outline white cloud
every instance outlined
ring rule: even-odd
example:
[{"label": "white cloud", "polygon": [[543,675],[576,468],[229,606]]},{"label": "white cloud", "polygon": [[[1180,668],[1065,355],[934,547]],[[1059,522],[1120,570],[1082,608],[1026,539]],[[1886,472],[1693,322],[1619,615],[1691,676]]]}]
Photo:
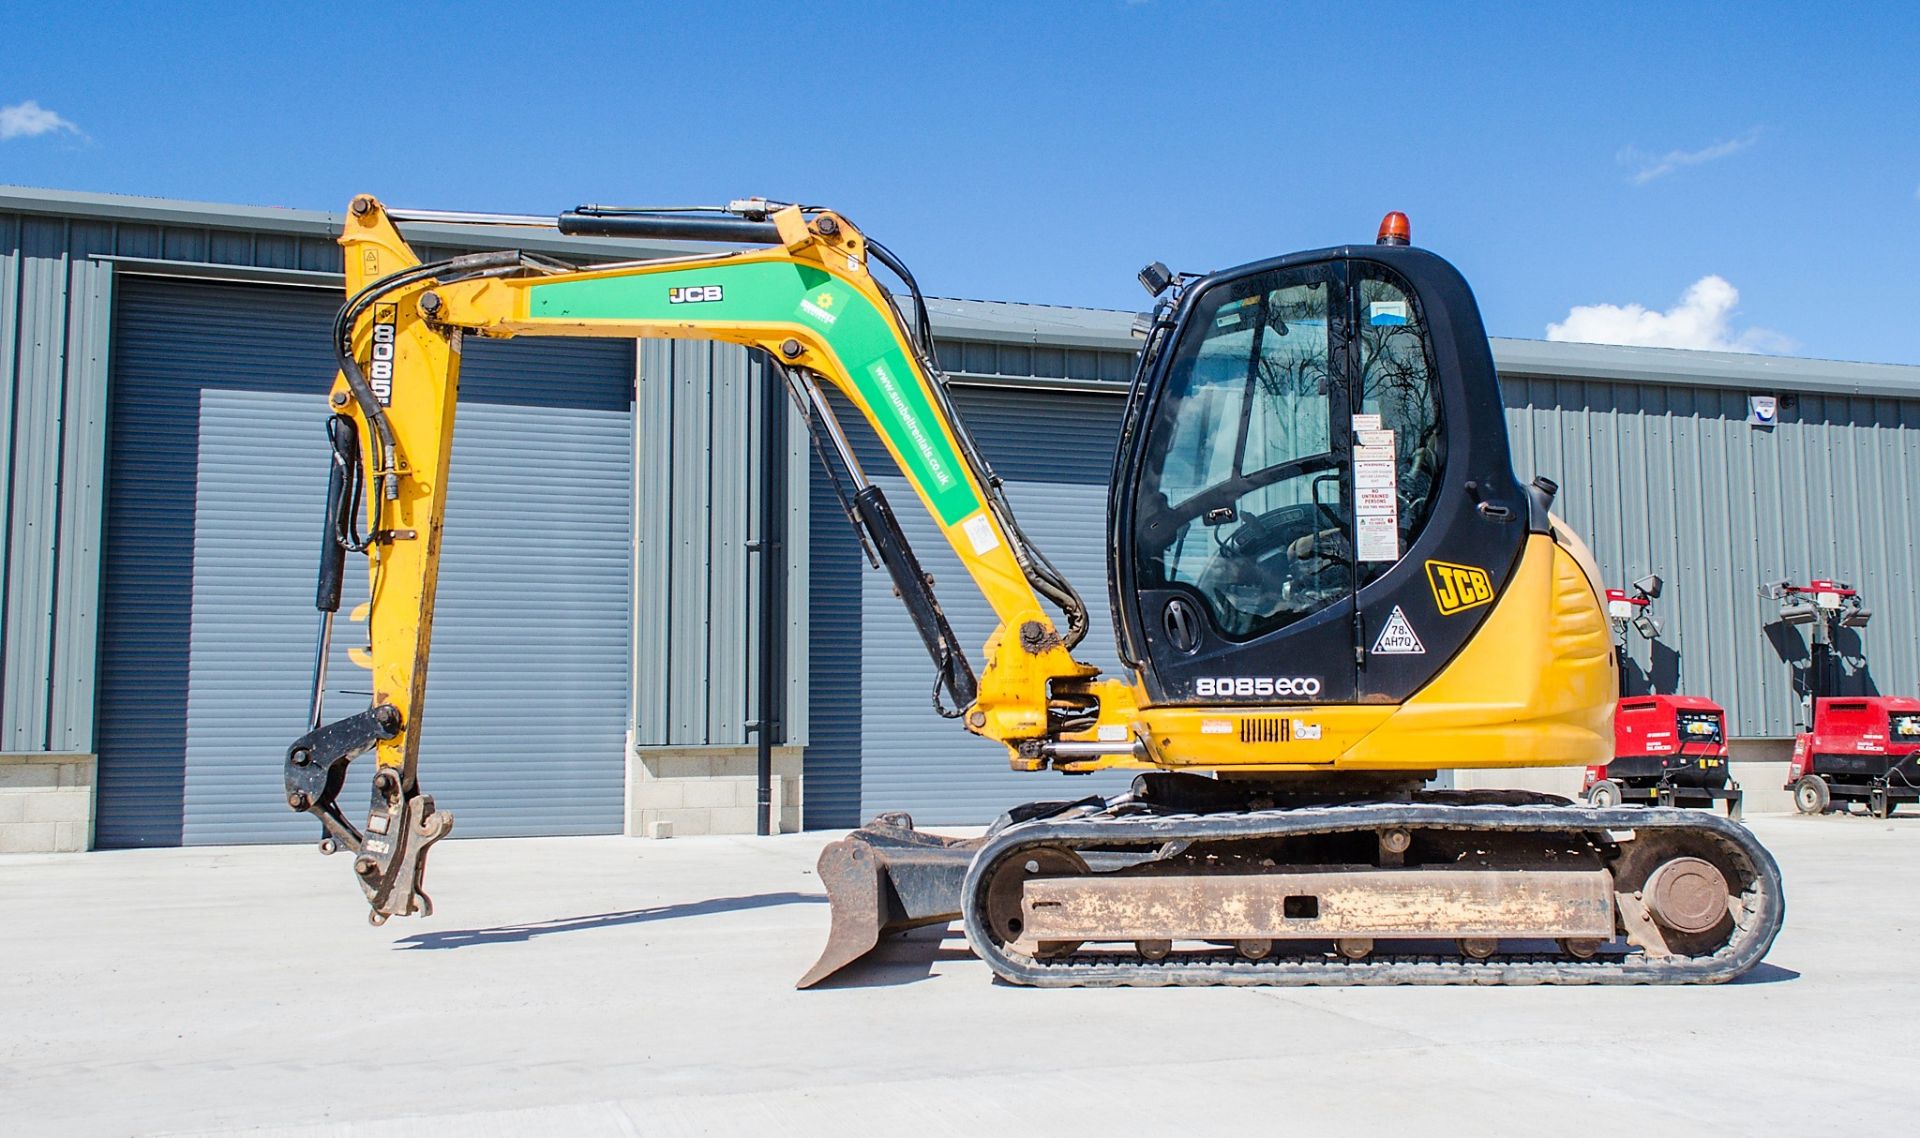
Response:
[{"label": "white cloud", "polygon": [[0,142],[22,137],[33,137],[63,131],[76,134],[80,133],[77,126],[51,110],[42,107],[33,99],[21,103],[0,107]]},{"label": "white cloud", "polygon": [[1743,352],[1781,352],[1793,349],[1793,342],[1779,333],[1756,327],[1735,331],[1731,319],[1739,299],[1739,291],[1720,275],[1708,275],[1691,285],[1677,304],[1665,311],[1651,310],[1640,304],[1574,306],[1564,321],[1547,325],[1546,339],[1554,341]]},{"label": "white cloud", "polygon": [[1624,148],[1617,157],[1621,164],[1636,167],[1628,179],[1635,185],[1644,185],[1683,168],[1703,164],[1733,155],[1751,147],[1759,140],[1761,129],[1757,126],[1738,136],[1693,151],[1673,150],[1661,155],[1653,155],[1633,147]]}]

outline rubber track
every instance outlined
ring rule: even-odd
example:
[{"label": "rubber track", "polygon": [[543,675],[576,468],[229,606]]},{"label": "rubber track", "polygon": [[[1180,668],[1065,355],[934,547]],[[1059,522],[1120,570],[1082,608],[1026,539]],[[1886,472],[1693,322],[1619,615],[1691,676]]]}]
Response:
[{"label": "rubber track", "polygon": [[[1472,806],[1393,803],[1278,810],[1228,815],[1096,816],[1058,822],[1039,820],[1012,826],[989,838],[973,859],[963,889],[965,930],[972,947],[1003,979],[1026,987],[1271,985],[1451,984],[1532,985],[1721,983],[1742,975],[1765,957],[1784,920],[1784,896],[1778,866],[1769,852],[1740,824],[1705,812],[1668,808],[1595,808],[1568,806]],[[1495,832],[1705,831],[1733,847],[1752,883],[1742,896],[1747,915],[1727,945],[1709,956],[1650,958],[1637,952],[1582,960],[1568,955],[1498,954],[1483,961],[1463,957],[1375,954],[1365,959],[1273,957],[1255,963],[1224,951],[1175,953],[1158,962],[1110,953],[1081,953],[1056,959],[1032,960],[1004,952],[989,933],[985,918],[985,888],[993,867],[1033,846],[1155,846],[1179,840],[1212,841],[1393,828]]]}]

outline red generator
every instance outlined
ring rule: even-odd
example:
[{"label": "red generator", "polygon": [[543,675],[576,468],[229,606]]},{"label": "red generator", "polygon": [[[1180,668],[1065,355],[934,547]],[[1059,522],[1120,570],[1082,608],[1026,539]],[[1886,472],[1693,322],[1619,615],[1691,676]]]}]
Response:
[{"label": "red generator", "polygon": [[1724,709],[1710,699],[1696,696],[1656,694],[1621,698],[1615,706],[1615,757],[1605,766],[1587,766],[1584,792],[1589,803],[1599,808],[1623,804],[1711,807],[1715,802],[1725,802],[1729,817],[1740,818],[1743,792],[1730,778]]},{"label": "red generator", "polygon": [[1831,694],[1839,687],[1838,654],[1833,643],[1836,628],[1865,628],[1872,617],[1856,591],[1844,581],[1817,578],[1802,586],[1779,581],[1761,587],[1762,596],[1780,602],[1779,623],[1811,626],[1811,652],[1801,706],[1801,729],[1796,734],[1787,784],[1799,813],[1816,815],[1860,801],[1875,817],[1889,817],[1902,802],[1920,801],[1920,699],[1899,696]]},{"label": "red generator", "polygon": [[[1704,697],[1667,694],[1626,695],[1627,669],[1621,668],[1622,695],[1616,704],[1614,757],[1607,765],[1587,766],[1582,791],[1590,805],[1603,808],[1621,805],[1696,806],[1711,808],[1715,802],[1724,802],[1729,817],[1740,818],[1744,793],[1730,777],[1724,708]],[[1635,581],[1631,590],[1607,589],[1608,608],[1624,666],[1629,627],[1648,640],[1658,639],[1663,626],[1649,611],[1663,584],[1656,574]]]},{"label": "red generator", "polygon": [[1844,810],[1849,802],[1863,802],[1874,816],[1887,817],[1894,813],[1900,803],[1920,801],[1920,699],[1906,697],[1866,696],[1849,698],[1827,697],[1813,699],[1812,730],[1796,734],[1787,787],[1793,792],[1796,809],[1805,814],[1821,814],[1839,803]]}]

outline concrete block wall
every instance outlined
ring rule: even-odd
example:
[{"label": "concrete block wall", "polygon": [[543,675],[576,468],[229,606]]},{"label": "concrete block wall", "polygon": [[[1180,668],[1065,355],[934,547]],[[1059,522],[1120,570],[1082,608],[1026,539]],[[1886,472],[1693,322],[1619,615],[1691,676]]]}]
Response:
[{"label": "concrete block wall", "polygon": [[96,759],[92,754],[0,754],[0,853],[82,852],[92,847]]},{"label": "concrete block wall", "polygon": [[[642,747],[629,750],[627,769],[626,834],[643,837],[692,836],[711,834],[754,834],[757,830],[757,754],[753,747]],[[775,747],[773,757],[776,800],[780,806],[778,832],[797,832],[801,825],[803,747]]]}]

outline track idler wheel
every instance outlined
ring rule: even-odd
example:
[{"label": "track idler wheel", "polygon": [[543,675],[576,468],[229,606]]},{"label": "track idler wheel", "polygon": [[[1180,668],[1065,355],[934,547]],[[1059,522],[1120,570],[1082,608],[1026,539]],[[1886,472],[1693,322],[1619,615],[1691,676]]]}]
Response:
[{"label": "track idler wheel", "polygon": [[989,927],[1000,944],[1040,959],[1070,955],[1080,947],[1080,941],[1023,942],[1022,937],[1024,920],[1022,905],[1026,881],[1034,878],[1079,876],[1088,873],[1088,865],[1079,855],[1068,849],[1056,847],[1038,847],[1009,860],[997,869],[988,887],[986,905]]},{"label": "track idler wheel", "polygon": [[1743,886],[1736,883],[1724,860],[1728,852],[1694,836],[1649,832],[1631,842],[1615,870],[1620,921],[1629,941],[1651,956],[1709,956],[1729,943],[1736,930],[1735,914]]},{"label": "track idler wheel", "polygon": [[1654,920],[1668,930],[1687,935],[1697,935],[1709,932],[1728,918],[1728,886],[1725,876],[1717,867],[1699,857],[1677,857],[1659,866],[1647,881],[1644,891],[1647,907]]}]

